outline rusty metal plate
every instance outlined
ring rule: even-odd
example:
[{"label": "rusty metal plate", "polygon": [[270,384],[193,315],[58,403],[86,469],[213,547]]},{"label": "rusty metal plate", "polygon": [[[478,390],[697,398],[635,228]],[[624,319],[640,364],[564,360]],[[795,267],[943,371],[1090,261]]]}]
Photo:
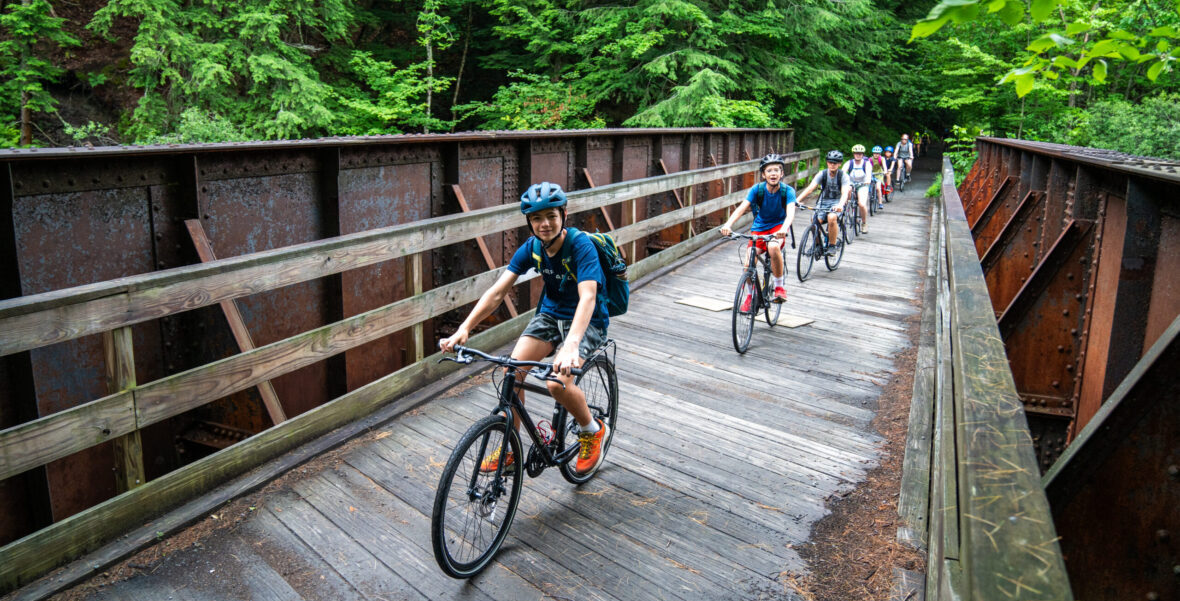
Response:
[{"label": "rusty metal plate", "polygon": [[968,222],[972,224],[972,234],[975,241],[977,253],[982,256],[998,236],[1019,205],[1024,200],[1025,195],[1019,193],[1020,183],[1018,179],[1008,178],[986,204],[984,210],[973,223],[968,215]]},{"label": "rusty metal plate", "polygon": [[[324,213],[319,201],[319,181],[317,175],[308,173],[268,177],[223,180],[203,182],[202,222],[217,256],[222,257],[238,256],[324,238]],[[325,277],[239,299],[237,304],[256,345],[261,346],[319,327],[325,323]],[[327,368],[320,362],[279,377],[272,382],[287,416],[293,417],[321,404],[330,398]]]},{"label": "rusty metal plate", "polygon": [[994,311],[998,314],[1004,311],[1023,286],[1037,265],[1043,220],[1043,206],[1045,197],[1043,193],[1033,192],[1027,196],[981,258],[981,263]]}]

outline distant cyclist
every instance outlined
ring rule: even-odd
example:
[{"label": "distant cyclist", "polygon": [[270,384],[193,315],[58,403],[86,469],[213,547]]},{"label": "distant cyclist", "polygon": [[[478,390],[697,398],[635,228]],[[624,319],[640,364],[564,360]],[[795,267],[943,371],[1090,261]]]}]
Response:
[{"label": "distant cyclist", "polygon": [[912,163],[915,156],[915,152],[913,144],[909,141],[909,135],[903,133],[896,147],[897,169],[895,180],[899,181],[903,183],[908,182],[912,173]]},{"label": "distant cyclist", "polygon": [[849,177],[856,199],[856,204],[859,208],[859,212],[861,220],[861,233],[867,233],[867,227],[869,214],[870,188],[873,184],[872,166],[865,156],[865,147],[859,143],[852,147],[853,158],[845,163],[843,170]]},{"label": "distant cyclist", "polygon": [[919,130],[914,133],[913,141],[914,145],[914,157],[916,158],[922,156],[921,152],[924,141],[923,136]]},{"label": "distant cyclist", "polygon": [[[565,225],[567,198],[558,184],[543,182],[531,186],[521,197],[520,208],[534,237],[542,243],[542,257],[533,257],[533,238],[529,238],[514,254],[505,272],[481,297],[469,315],[453,335],[438,342],[443,351],[449,351],[467,341],[472,328],[493,312],[509,292],[517,279],[540,261],[543,290],[537,310],[514,347],[511,358],[525,361],[540,361],[556,349],[554,365],[558,382],[548,382],[548,388],[553,398],[570,412],[578,424],[580,449],[575,469],[582,474],[594,471],[602,461],[601,444],[608,436],[608,426],[600,420],[593,419],[583,392],[575,385],[569,369],[581,367],[584,360],[606,341],[609,318],[605,304],[597,302],[598,291],[604,289],[606,280],[599,261],[597,249],[587,234],[579,232],[571,236]],[[496,470],[501,459],[498,448],[484,460],[480,470],[487,472]],[[513,466],[518,459],[509,454],[504,467]],[[519,416],[514,416],[516,429],[520,426]]]},{"label": "distant cyclist", "polygon": [[786,300],[782,248],[794,218],[796,198],[794,189],[790,186],[781,184],[786,164],[780,155],[771,153],[765,156],[760,163],[760,173],[764,181],[757,184],[750,189],[746,200],[741,203],[720,229],[721,236],[729,236],[733,224],[748,209],[753,211],[754,219],[751,229],[753,235],[774,235],[775,239],[769,242],[754,241],[759,250],[769,253],[774,282],[773,302],[781,303]]},{"label": "distant cyclist", "polygon": [[884,191],[886,201],[891,203],[892,185],[894,181],[894,174],[896,171],[898,161],[894,155],[893,146],[886,146],[883,151],[882,157],[884,162],[887,179],[887,184]]},{"label": "distant cyclist", "polygon": [[832,150],[826,156],[826,170],[814,177],[810,183],[798,196],[798,202],[802,202],[809,194],[818,188],[820,192],[815,207],[815,221],[821,224],[826,222],[828,229],[828,244],[824,252],[831,256],[835,256],[839,237],[838,218],[851,194],[851,185],[845,174],[840,168],[844,158],[840,151]]},{"label": "distant cyclist", "polygon": [[872,155],[869,160],[872,168],[874,183],[877,193],[877,210],[883,210],[884,206],[885,190],[889,186],[890,176],[889,171],[886,165],[885,159],[882,155],[882,147],[875,145],[872,149]]}]

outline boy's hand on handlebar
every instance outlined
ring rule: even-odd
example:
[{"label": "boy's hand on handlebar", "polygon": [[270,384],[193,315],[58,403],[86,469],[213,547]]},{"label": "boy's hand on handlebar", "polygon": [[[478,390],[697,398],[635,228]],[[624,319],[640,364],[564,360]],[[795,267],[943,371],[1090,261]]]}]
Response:
[{"label": "boy's hand on handlebar", "polygon": [[469,336],[469,332],[461,327],[451,336],[440,340],[439,345],[440,349],[446,352],[453,352],[455,345],[462,345],[466,343]]},{"label": "boy's hand on handlebar", "polygon": [[719,231],[720,231],[721,236],[726,237],[730,235],[731,235],[732,231],[729,227],[725,226],[722,226]]},{"label": "boy's hand on handlebar", "polygon": [[555,371],[566,376],[570,375],[570,370],[574,368],[580,368],[583,362],[579,354],[577,346],[563,346],[556,355],[553,363]]}]

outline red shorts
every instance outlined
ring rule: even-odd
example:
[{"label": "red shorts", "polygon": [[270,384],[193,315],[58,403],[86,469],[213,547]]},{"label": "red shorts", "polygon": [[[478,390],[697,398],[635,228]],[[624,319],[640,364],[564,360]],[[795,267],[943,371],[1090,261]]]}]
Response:
[{"label": "red shorts", "polygon": [[[782,228],[783,224],[779,224],[773,228],[763,231],[751,231],[751,235],[767,235],[776,233]],[[750,241],[748,246],[755,243],[760,252],[766,252],[768,249],[765,241],[760,240],[756,241]]]}]

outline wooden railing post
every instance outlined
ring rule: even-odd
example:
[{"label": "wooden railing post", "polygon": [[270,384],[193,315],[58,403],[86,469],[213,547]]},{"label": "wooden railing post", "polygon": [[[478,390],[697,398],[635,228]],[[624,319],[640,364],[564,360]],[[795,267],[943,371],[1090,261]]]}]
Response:
[{"label": "wooden railing post", "polygon": [[[423,293],[423,284],[422,253],[414,253],[410,259],[412,290],[413,296],[417,296]],[[412,325],[412,333],[414,362],[420,361],[424,358],[425,354],[424,325],[422,321]]]},{"label": "wooden railing post", "polygon": [[[107,390],[112,394],[133,388],[136,384],[132,332],[130,325],[102,333],[106,370]],[[138,429],[113,439],[116,486],[117,492],[122,493],[142,485],[145,481],[141,438]]]}]

